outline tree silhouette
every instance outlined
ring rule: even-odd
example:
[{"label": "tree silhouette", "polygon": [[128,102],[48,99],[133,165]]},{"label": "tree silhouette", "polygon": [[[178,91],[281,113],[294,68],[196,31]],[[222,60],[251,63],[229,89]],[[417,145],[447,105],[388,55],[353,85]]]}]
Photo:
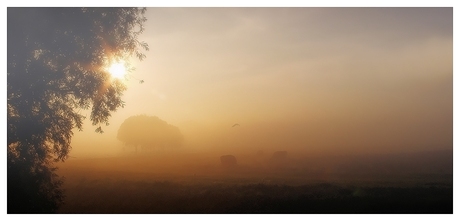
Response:
[{"label": "tree silhouette", "polygon": [[178,127],[171,125],[155,116],[138,115],[127,118],[122,124],[118,130],[117,139],[127,145],[135,146],[137,152],[137,147],[139,146],[143,148],[176,148],[181,146],[184,138]]},{"label": "tree silhouette", "polygon": [[61,189],[62,179],[56,175],[53,162],[66,160],[71,147],[72,129],[77,128],[82,131],[82,122],[85,117],[79,111],[83,109],[91,109],[90,119],[98,132],[102,132],[101,124],[108,124],[111,113],[124,105],[121,97],[126,88],[120,80],[111,79],[106,67],[112,62],[135,56],[142,60],[145,56],[141,51],[148,50],[147,44],[138,40],[138,36],[143,32],[143,28],[145,8],[7,8],[7,15],[7,174],[7,213],[48,213],[55,212],[63,200],[63,194]]}]

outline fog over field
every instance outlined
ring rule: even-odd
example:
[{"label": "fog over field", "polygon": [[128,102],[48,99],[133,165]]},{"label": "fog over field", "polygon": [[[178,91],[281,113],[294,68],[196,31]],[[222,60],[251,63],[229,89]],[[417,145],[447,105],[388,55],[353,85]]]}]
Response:
[{"label": "fog over field", "polygon": [[59,175],[65,177],[64,189],[66,194],[66,202],[57,213],[110,214],[114,213],[169,214],[287,214],[387,214],[441,214],[453,212],[453,189],[452,151],[433,151],[401,154],[359,155],[326,155],[308,156],[289,151],[287,155],[264,152],[248,154],[235,154],[236,161],[225,163],[217,152],[207,152],[193,153],[174,150],[166,152],[158,151],[128,154],[110,157],[71,159],[60,165]]},{"label": "fog over field", "polygon": [[[129,88],[124,96],[127,106],[114,114],[103,135],[93,133],[89,124],[84,132],[75,132],[71,159],[61,166],[61,174],[69,177],[67,186],[72,199],[78,200],[77,187],[110,195],[129,183],[143,190],[130,196],[134,200],[147,191],[153,196],[139,206],[124,206],[114,203],[113,207],[90,206],[71,203],[60,211],[66,213],[82,210],[91,213],[118,211],[146,213],[259,213],[444,213],[450,209],[453,168],[453,55],[452,8],[148,8],[144,38],[154,50],[147,53],[146,62],[136,63],[135,78],[144,80],[143,85],[134,80],[126,81]],[[124,121],[133,116],[156,117],[178,129],[182,135],[180,146],[145,144],[130,145],[117,139]],[[149,129],[139,123],[129,129],[130,133],[148,134]],[[272,207],[268,205],[290,205],[294,202],[303,205],[333,205],[338,202],[341,206]],[[209,199],[200,207],[191,202],[195,199]],[[97,185],[112,185],[114,190],[103,190]],[[406,203],[399,199],[402,193],[408,194]],[[182,193],[171,199],[172,189]],[[289,189],[284,192],[276,188],[284,185]],[[228,202],[214,201],[221,197],[228,198]],[[318,195],[309,195],[302,187]]]},{"label": "fog over field", "polygon": [[[32,51],[19,60],[22,50],[9,49],[8,120],[9,164],[20,165],[22,154],[42,157],[39,166],[55,165],[57,174],[65,178],[62,185],[66,199],[56,213],[153,213],[400,213],[453,213],[453,7],[400,8],[286,7],[217,8],[151,7],[144,11],[138,9],[114,10],[97,9],[24,9],[22,16],[9,15],[9,45],[16,44]],[[70,62],[68,68],[41,47],[41,41],[54,45],[45,31],[38,32],[35,46],[29,43],[34,35],[23,34],[35,19],[47,29],[56,24],[65,31],[57,30],[57,40],[74,42],[67,48],[51,48],[63,62],[74,55],[70,46],[85,48],[76,54],[84,65]],[[127,46],[138,44],[144,48],[145,59],[130,58],[120,59],[124,54],[135,50]],[[68,31],[64,22],[76,23],[71,15],[88,16],[94,16],[84,20],[91,29],[76,26]],[[37,128],[44,130],[42,137],[31,132],[29,137],[20,135]],[[28,152],[22,147],[45,147],[46,151]],[[61,77],[47,84],[40,74],[49,72],[48,78]],[[29,69],[29,63],[45,69],[37,74]],[[48,103],[34,106],[40,99],[35,93],[49,99]],[[87,43],[75,32],[82,31],[91,37]],[[115,45],[93,43],[101,39],[113,40]],[[142,33],[127,29],[143,23]],[[48,128],[58,128],[69,133],[49,132]],[[53,164],[50,156],[59,155],[61,161]],[[56,115],[63,116],[64,120],[46,121]],[[45,122],[43,127],[31,126],[33,122]],[[119,59],[109,66],[104,59]],[[77,118],[81,115],[85,117],[80,128]],[[103,71],[95,72],[94,64],[100,65]],[[57,99],[54,91],[63,92],[62,98]],[[129,38],[124,35],[132,32],[134,37]],[[87,65],[87,57],[95,57]],[[26,119],[28,112],[36,114]],[[41,146],[29,140],[41,141]],[[31,79],[31,86],[23,79]],[[17,171],[28,171],[19,166]],[[30,106],[30,111],[20,111]]]}]

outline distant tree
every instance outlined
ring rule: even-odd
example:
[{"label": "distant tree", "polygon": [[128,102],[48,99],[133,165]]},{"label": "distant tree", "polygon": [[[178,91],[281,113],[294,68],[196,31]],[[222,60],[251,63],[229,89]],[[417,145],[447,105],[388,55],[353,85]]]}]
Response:
[{"label": "distant tree", "polygon": [[102,132],[101,124],[108,124],[111,113],[124,105],[121,97],[126,88],[122,81],[111,79],[107,69],[109,63],[136,55],[141,60],[146,56],[141,52],[148,49],[147,43],[139,42],[138,37],[143,31],[145,8],[7,8],[7,186],[7,205],[8,213],[50,213],[57,210],[63,199],[61,187],[62,181],[55,173],[53,162],[66,160],[71,147],[72,129],[77,128],[82,131],[82,122],[85,117],[79,111],[83,109],[91,109],[90,119],[98,132]]},{"label": "distant tree", "polygon": [[134,146],[137,152],[137,147],[139,146],[143,148],[176,148],[181,146],[184,139],[182,134],[179,129],[175,126],[171,125],[155,116],[137,115],[139,116],[133,116],[128,118],[123,122],[118,131],[117,138],[126,145]]}]

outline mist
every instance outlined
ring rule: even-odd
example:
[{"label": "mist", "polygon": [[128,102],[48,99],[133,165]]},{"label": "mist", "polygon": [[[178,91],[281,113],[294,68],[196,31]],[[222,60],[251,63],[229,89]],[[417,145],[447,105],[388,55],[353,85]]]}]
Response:
[{"label": "mist", "polygon": [[[69,159],[63,163],[58,163],[60,174],[68,178],[66,184],[71,201],[59,211],[65,213],[176,213],[214,213],[237,213],[252,208],[249,212],[332,213],[336,212],[423,213],[422,208],[437,213],[449,213],[452,207],[453,123],[453,8],[147,8],[145,30],[138,38],[150,44],[144,61],[129,60],[132,69],[122,82],[128,89],[122,96],[125,106],[110,114],[109,124],[101,126],[104,133],[94,133],[96,127],[90,122],[90,111],[82,110],[86,117],[82,132],[74,128]],[[355,210],[339,206],[308,210],[300,205],[316,198],[310,190],[336,203],[345,198],[364,210]],[[117,204],[115,200],[109,204],[78,194],[83,190],[109,197],[129,198],[133,202],[142,199],[149,203],[138,206]],[[399,193],[407,193],[412,200],[420,193],[430,202],[400,210],[395,209],[414,202],[396,203]],[[289,201],[298,206],[298,210],[274,209],[268,205]],[[147,117],[124,130],[123,123],[135,116]],[[257,206],[245,206],[242,192],[251,196]],[[394,198],[384,202],[381,188],[388,188]],[[208,199],[207,204],[220,206],[198,207],[195,199]],[[383,203],[375,208],[363,207],[368,200]],[[219,201],[217,195],[229,193],[229,202]],[[157,120],[162,127],[151,126],[146,118]],[[120,138],[120,131],[137,139]],[[426,188],[439,188],[440,194]],[[442,201],[442,206],[431,206]]]},{"label": "mist", "polygon": [[[182,129],[185,139],[183,149],[219,151],[220,148],[250,153],[262,149],[286,149],[309,153],[380,153],[451,149],[453,144],[453,93],[452,10],[448,8],[205,8],[150,8],[147,13],[146,31],[142,37],[155,49],[147,53],[146,62],[133,62],[137,69],[131,75],[146,82],[141,85],[134,78],[127,82],[128,90],[124,96],[126,107],[112,115],[111,124],[105,128],[105,135],[93,135],[91,124],[86,126],[84,132],[75,132],[73,152],[77,155],[85,150],[99,152],[116,152],[121,148],[108,146],[102,151],[80,145],[82,138],[87,142],[112,142],[117,147],[116,133],[123,120],[131,116],[142,114],[157,116]],[[230,128],[237,122],[241,127]]]}]

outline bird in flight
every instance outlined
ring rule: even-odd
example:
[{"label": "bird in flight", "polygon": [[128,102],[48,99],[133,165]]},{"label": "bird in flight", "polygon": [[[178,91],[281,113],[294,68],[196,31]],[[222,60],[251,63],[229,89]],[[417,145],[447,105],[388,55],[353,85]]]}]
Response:
[{"label": "bird in flight", "polygon": [[240,126],[238,123],[236,125],[235,123],[232,127]]}]

